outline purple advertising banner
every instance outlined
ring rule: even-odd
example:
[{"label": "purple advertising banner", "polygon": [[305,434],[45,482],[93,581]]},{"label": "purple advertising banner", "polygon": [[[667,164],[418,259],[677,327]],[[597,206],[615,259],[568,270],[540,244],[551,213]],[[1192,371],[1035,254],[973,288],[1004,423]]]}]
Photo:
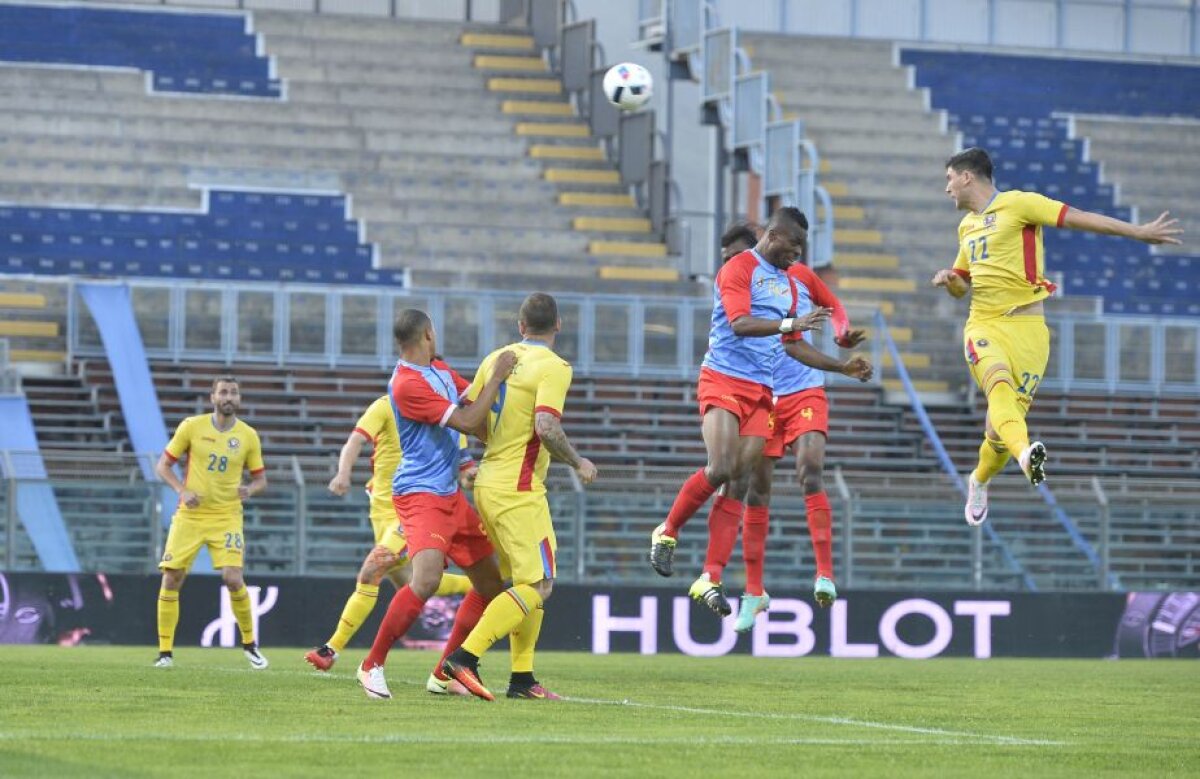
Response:
[{"label": "purple advertising banner", "polygon": [[[770,609],[745,636],[733,632],[735,614],[721,620],[676,589],[563,585],[558,585],[547,604],[541,649],[593,652],[672,653],[709,657],[735,653],[772,657],[830,656],[851,658],[898,657],[1197,657],[1200,653],[1200,593],[1035,593],[849,591],[829,609],[818,609],[806,593],[774,593]],[[0,643],[154,644],[158,577],[129,575],[0,573]],[[266,646],[310,646],[322,643],[334,628],[353,581],[327,578],[257,577],[248,582],[260,641]],[[215,577],[191,577],[182,591],[177,646],[235,646],[239,638],[227,594]],[[404,644],[412,647],[437,646],[449,632],[458,599],[434,598]],[[351,645],[369,646],[384,610],[382,602]],[[391,596],[385,587],[381,602]]]}]

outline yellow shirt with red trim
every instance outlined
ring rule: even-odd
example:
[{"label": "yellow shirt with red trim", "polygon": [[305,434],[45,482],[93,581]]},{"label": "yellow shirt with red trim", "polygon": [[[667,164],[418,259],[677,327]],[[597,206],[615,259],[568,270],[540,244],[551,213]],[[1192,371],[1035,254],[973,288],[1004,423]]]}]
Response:
[{"label": "yellow shirt with red trim", "polygon": [[371,459],[372,475],[366,486],[374,508],[378,505],[390,513],[394,513],[392,506],[392,479],[402,459],[402,454],[395,418],[389,397],[385,394],[375,400],[356,422],[355,431],[371,441],[373,448]]},{"label": "yellow shirt with red trim", "polygon": [[1061,227],[1068,208],[1065,204],[1037,193],[1011,190],[997,193],[982,211],[965,215],[958,228],[959,250],[953,270],[971,282],[972,294],[969,319],[977,320],[1001,316],[1016,308],[1045,299],[1056,289],[1044,276],[1043,226]]},{"label": "yellow shirt with red trim", "polygon": [[199,495],[200,503],[196,508],[188,508],[180,503],[179,512],[191,517],[205,519],[241,516],[242,504],[237,492],[246,468],[255,476],[264,470],[260,440],[256,430],[238,418],[229,430],[222,432],[216,428],[211,413],[187,418],[180,423],[164,452],[173,464],[187,455],[188,460],[184,482],[185,488]]},{"label": "yellow shirt with red trim", "polygon": [[500,393],[487,417],[488,435],[475,486],[508,491],[545,493],[544,482],[551,456],[542,446],[534,426],[536,412],[545,412],[561,417],[573,373],[571,365],[546,346],[535,341],[524,341],[495,350],[483,360],[467,393],[468,399],[475,400],[492,374],[496,359],[502,351],[511,350],[519,356],[515,369],[501,387]]}]

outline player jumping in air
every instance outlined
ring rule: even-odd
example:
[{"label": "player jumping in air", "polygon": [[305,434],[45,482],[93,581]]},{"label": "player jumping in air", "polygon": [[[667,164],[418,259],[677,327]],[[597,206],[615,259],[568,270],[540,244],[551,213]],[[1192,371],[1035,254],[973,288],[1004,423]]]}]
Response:
[{"label": "player jumping in air", "polygon": [[[806,339],[787,346],[801,358],[782,352],[777,357],[773,377],[775,398],[772,431],[757,467],[732,487],[732,495],[746,495],[742,539],[746,576],[746,591],[742,597],[735,628],[739,633],[751,630],[756,615],[767,610],[771,601],[763,586],[764,558],[769,519],[769,505],[775,466],[789,448],[796,453],[796,477],[804,490],[807,522],[817,567],[814,583],[814,598],[819,605],[827,607],[837,598],[832,559],[832,509],[822,483],[828,427],[828,403],[824,387],[826,371],[839,373],[866,382],[872,377],[872,366],[859,356],[842,361],[814,349]],[[797,314],[816,306],[831,309],[836,345],[853,349],[865,339],[863,330],[852,330],[841,300],[805,265],[799,261],[786,271],[798,290]]]},{"label": "player jumping in air", "polygon": [[[781,339],[786,342],[802,341],[802,331],[815,328],[830,315],[828,309],[817,308],[805,316],[796,317],[797,291],[786,270],[802,254],[807,234],[807,218],[795,208],[786,207],[776,210],[756,246],[728,261],[717,274],[714,286],[714,307],[708,350],[701,369],[697,392],[702,418],[702,433],[707,452],[707,464],[686,480],[665,521],[651,532],[651,565],[661,576],[673,575],[673,557],[680,528],[722,486],[754,468],[770,434],[773,370]],[[709,514],[709,541],[704,574],[693,583],[688,593],[721,615],[732,612],[718,577],[735,544],[744,507],[739,497],[717,496]]]},{"label": "player jumping in air", "polygon": [[[225,376],[214,379],[210,396],[214,413],[190,417],[182,421],[154,467],[159,478],[179,494],[179,506],[173,518],[159,566],[163,573],[157,612],[159,651],[156,668],[173,667],[173,643],[179,616],[179,593],[190,566],[202,546],[207,546],[214,567],[220,570],[241,635],[244,653],[253,670],[267,669],[269,663],[256,646],[251,600],[243,578],[243,501],[265,490],[267,482],[258,432],[236,417],[240,406],[239,384],[233,377]],[[172,466],[186,455],[188,459],[185,481],[179,481]],[[243,470],[250,471],[251,482],[242,484]]]},{"label": "player jumping in air", "polygon": [[1013,190],[999,193],[993,183],[993,164],[985,150],[971,147],[946,161],[946,191],[959,210],[967,211],[958,228],[959,250],[953,268],[937,271],[931,282],[958,299],[973,289],[969,315],[964,330],[964,351],[971,375],[987,398],[985,437],[979,451],[979,463],[970,476],[965,516],[968,525],[981,525],[988,517],[987,485],[1015,454],[1025,475],[1034,486],[1045,481],[1046,448],[1041,441],[1030,442],[1025,418],[1048,362],[1050,336],[1044,320],[1043,302],[1055,289],[1044,277],[1043,227],[1050,226],[1132,238],[1149,244],[1179,244],[1182,230],[1166,211],[1153,221],[1138,225],[1099,214],[1079,210],[1036,193]]}]

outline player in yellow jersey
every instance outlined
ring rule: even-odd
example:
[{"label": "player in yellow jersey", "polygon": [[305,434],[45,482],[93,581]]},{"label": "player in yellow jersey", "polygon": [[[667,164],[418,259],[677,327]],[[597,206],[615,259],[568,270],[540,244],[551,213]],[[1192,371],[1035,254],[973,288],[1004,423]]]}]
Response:
[{"label": "player in yellow jersey", "polygon": [[[411,580],[411,566],[406,551],[407,545],[392,499],[392,478],[402,459],[402,454],[393,410],[388,395],[376,399],[360,417],[340,453],[337,473],[329,483],[329,490],[336,495],[344,495],[349,491],[353,466],[367,442],[373,446],[371,459],[372,475],[366,487],[370,498],[370,520],[374,531],[375,547],[369,552],[360,569],[355,590],[346,603],[334,633],[326,643],[308,652],[304,659],[317,670],[328,671],[375,606],[381,581],[386,575],[398,589]],[[464,575],[444,574],[435,595],[465,595],[470,589],[470,582]],[[461,442],[464,459],[459,463],[464,483],[474,478],[475,466],[466,447],[464,435]],[[448,691],[439,685],[431,691],[441,694]]]},{"label": "player in yellow jersey", "polygon": [[[156,475],[179,494],[179,506],[173,518],[159,567],[163,572],[157,612],[159,656],[154,666],[167,669],[173,666],[173,642],[179,615],[179,594],[184,578],[201,547],[207,546],[215,568],[220,569],[241,634],[244,653],[254,670],[269,667],[255,640],[252,607],[244,579],[243,501],[265,490],[267,483],[258,432],[235,416],[241,407],[238,380],[226,375],[213,380],[211,396],[213,413],[183,419],[155,466]],[[174,463],[187,456],[186,477],[181,482],[173,471]],[[248,484],[243,484],[243,470],[248,470],[252,478]]]},{"label": "player in yellow jersey", "polygon": [[1178,243],[1183,230],[1165,212],[1152,222],[1137,225],[1099,214],[1079,210],[1036,193],[1017,191],[998,192],[992,182],[993,165],[986,151],[973,147],[955,155],[946,162],[946,191],[959,210],[967,211],[958,228],[959,250],[953,268],[938,271],[931,281],[957,299],[973,290],[968,319],[964,329],[964,352],[972,376],[987,398],[988,408],[978,465],[969,478],[965,517],[968,524],[977,526],[987,520],[987,485],[1015,453],[1026,476],[1034,486],[1045,480],[1046,447],[1039,441],[1030,442],[1025,417],[1045,370],[1049,352],[1049,332],[1044,321],[1043,301],[1055,290],[1044,274],[1043,227],[1050,226],[1125,237],[1151,244]]},{"label": "player in yellow jersey", "polygon": [[511,634],[512,664],[508,698],[558,698],[537,682],[533,673],[533,656],[543,617],[543,604],[552,591],[557,545],[544,482],[551,457],[572,467],[583,484],[591,483],[598,473],[593,463],[577,453],[560,425],[563,409],[572,378],[571,366],[551,350],[561,326],[556,301],[549,294],[535,293],[527,297],[520,307],[518,326],[523,341],[496,350],[483,360],[467,393],[474,400],[492,375],[496,357],[509,350],[519,357],[487,417],[486,446],[475,483],[475,500],[486,531],[496,548],[502,577],[512,581],[512,586],[488,604],[479,621],[460,646],[443,659],[440,671],[460,682],[475,695],[492,701],[493,695],[479,682],[478,659],[500,638]]}]

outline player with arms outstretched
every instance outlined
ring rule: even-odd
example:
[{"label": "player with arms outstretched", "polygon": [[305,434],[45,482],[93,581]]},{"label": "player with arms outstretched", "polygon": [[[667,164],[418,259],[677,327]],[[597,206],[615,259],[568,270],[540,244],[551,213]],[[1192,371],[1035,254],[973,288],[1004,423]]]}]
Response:
[{"label": "player with arms outstretched", "polygon": [[993,183],[993,163],[984,149],[970,147],[946,161],[946,191],[959,210],[967,211],[958,228],[959,250],[954,266],[937,272],[931,282],[958,299],[973,290],[968,318],[964,330],[964,352],[972,377],[986,396],[988,407],[978,465],[969,478],[965,519],[972,526],[982,524],[988,516],[987,485],[1015,454],[1027,479],[1035,486],[1045,481],[1046,448],[1041,441],[1030,442],[1025,418],[1048,362],[1050,337],[1044,319],[1044,301],[1055,289],[1044,275],[1043,227],[1050,226],[1125,237],[1151,244],[1180,243],[1181,228],[1165,212],[1152,222],[1137,225],[1100,214],[1082,211],[1037,193],[1014,190],[999,193]]},{"label": "player with arms outstretched", "polygon": [[556,573],[557,544],[544,481],[552,458],[568,464],[584,485],[592,482],[598,473],[595,465],[577,453],[561,426],[561,418],[572,377],[572,366],[551,350],[561,326],[555,298],[543,293],[532,293],[520,307],[518,328],[523,340],[493,352],[481,363],[467,396],[478,402],[486,382],[494,377],[501,354],[514,352],[519,359],[488,416],[486,444],[475,485],[475,499],[489,536],[497,546],[502,576],[512,581],[512,586],[486,606],[478,623],[458,648],[443,659],[442,671],[481,698],[492,701],[494,697],[481,682],[478,671],[479,658],[501,637],[511,634],[512,668],[507,698],[552,699],[559,697],[539,684],[533,674],[533,658],[544,615],[543,604],[550,595]]},{"label": "player with arms outstretched", "polygon": [[[253,670],[267,669],[269,661],[260,653],[255,639],[252,607],[244,579],[243,502],[266,488],[267,482],[258,432],[237,417],[241,398],[238,380],[228,375],[213,380],[210,398],[214,412],[185,419],[180,424],[154,467],[159,478],[179,494],[179,505],[172,521],[159,567],[163,573],[157,612],[159,654],[155,667],[173,667],[173,643],[179,616],[179,597],[183,581],[201,547],[207,547],[214,567],[220,570],[241,635],[244,653]],[[187,455],[186,478],[181,482],[173,471],[174,464]],[[247,485],[242,482],[244,469],[249,471],[252,479]]]},{"label": "player with arms outstretched", "polygon": [[[325,644],[308,652],[304,659],[317,670],[328,671],[376,605],[381,581],[386,575],[398,589],[411,579],[406,540],[391,499],[392,479],[401,461],[402,455],[396,423],[389,397],[385,395],[376,399],[360,417],[340,452],[337,472],[329,484],[329,491],[342,497],[349,490],[353,466],[367,442],[372,445],[371,465],[372,473],[366,489],[370,497],[369,517],[374,533],[375,545],[363,562],[358,576],[355,591],[347,600],[334,633]],[[470,590],[470,582],[464,575],[444,574],[435,595],[464,595]],[[464,457],[460,462],[460,473],[466,474],[475,467],[462,439]],[[435,368],[450,369],[436,359],[432,364]]]},{"label": "player with arms outstretched", "polygon": [[[807,235],[807,218],[794,207],[778,208],[755,247],[732,258],[719,270],[714,285],[714,307],[708,350],[701,369],[697,392],[702,420],[702,433],[707,453],[707,464],[686,480],[667,517],[651,534],[651,566],[662,576],[673,575],[673,557],[680,529],[719,488],[755,468],[769,434],[773,369],[781,339],[788,342],[800,340],[802,331],[816,328],[830,313],[821,307],[804,316],[796,317],[797,290],[785,271],[802,253]],[[732,612],[719,579],[737,538],[744,507],[739,496],[717,495],[709,514],[709,540],[704,573],[690,587],[689,594],[720,615]]]}]

